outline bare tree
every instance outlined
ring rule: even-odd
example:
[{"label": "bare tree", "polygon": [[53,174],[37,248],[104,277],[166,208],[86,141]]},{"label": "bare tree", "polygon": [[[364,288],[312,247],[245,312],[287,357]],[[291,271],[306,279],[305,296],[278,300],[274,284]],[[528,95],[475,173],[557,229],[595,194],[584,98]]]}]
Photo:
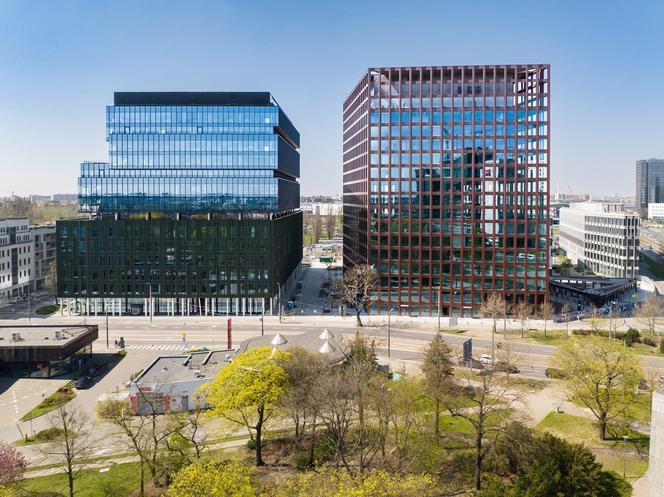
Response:
[{"label": "bare tree", "polygon": [[540,305],[540,314],[544,322],[544,336],[546,339],[547,333],[547,321],[551,318],[554,309],[552,304],[547,301]]},{"label": "bare tree", "polygon": [[441,334],[437,333],[432,341],[425,350],[422,366],[425,382],[425,391],[427,395],[434,403],[434,431],[437,443],[439,441],[440,435],[440,408],[445,396],[449,394],[450,388],[450,377],[453,373],[452,351],[448,345],[442,338]]},{"label": "bare tree", "polygon": [[493,292],[487,296],[481,307],[481,312],[483,316],[492,319],[492,349],[491,351],[493,360],[495,353],[495,337],[497,324],[497,320],[504,316],[506,308],[506,302],[502,294]]},{"label": "bare tree", "polygon": [[337,293],[337,302],[346,303],[355,309],[357,326],[362,326],[360,315],[362,311],[366,311],[371,302],[371,297],[377,286],[377,274],[373,267],[366,265],[358,265],[346,271],[342,280],[335,281],[335,289]]},{"label": "bare tree", "polygon": [[320,210],[320,206],[316,206],[314,214],[312,220],[312,225],[313,243],[318,243],[321,237],[322,229],[322,222]]},{"label": "bare tree", "polygon": [[158,474],[158,458],[160,450],[164,447],[165,441],[171,433],[160,418],[156,401],[141,392],[142,397],[141,408],[134,411],[127,401],[109,400],[99,403],[97,409],[99,417],[115,426],[121,436],[126,437],[128,446],[134,451],[140,462],[140,495],[143,496],[145,491],[145,467],[147,467],[153,480]]},{"label": "bare tree", "polygon": [[565,303],[562,308],[561,311],[564,316],[566,324],[566,334],[569,338],[569,315],[571,311],[571,308],[569,304]]},{"label": "bare tree", "polygon": [[487,436],[501,432],[509,422],[510,411],[521,398],[521,394],[510,381],[509,377],[498,374],[489,368],[484,375],[477,376],[468,370],[457,370],[456,376],[459,380],[456,386],[456,393],[445,397],[446,407],[451,415],[465,420],[472,426],[474,434],[475,463],[474,468],[474,486],[477,491],[481,489],[482,464],[488,448],[485,443]]},{"label": "bare tree", "polygon": [[527,302],[523,301],[523,302],[518,303],[515,309],[517,318],[519,319],[521,327],[521,338],[525,337],[524,336],[525,330],[525,325],[530,315],[531,311],[531,307]]},{"label": "bare tree", "polygon": [[62,469],[67,479],[69,497],[74,497],[75,493],[74,485],[76,480],[85,466],[82,460],[91,453],[90,439],[91,435],[91,430],[88,416],[78,409],[63,405],[48,416],[49,426],[58,430],[59,436],[44,445],[40,450],[44,455],[54,459],[54,463]]},{"label": "bare tree", "polygon": [[331,208],[328,208],[325,219],[325,226],[328,238],[332,239],[334,235],[336,226],[336,216],[333,215]]},{"label": "bare tree", "polygon": [[664,304],[661,297],[654,292],[652,292],[635,313],[638,320],[646,326],[650,334],[653,335],[656,333],[656,328],[658,320],[664,313]]}]

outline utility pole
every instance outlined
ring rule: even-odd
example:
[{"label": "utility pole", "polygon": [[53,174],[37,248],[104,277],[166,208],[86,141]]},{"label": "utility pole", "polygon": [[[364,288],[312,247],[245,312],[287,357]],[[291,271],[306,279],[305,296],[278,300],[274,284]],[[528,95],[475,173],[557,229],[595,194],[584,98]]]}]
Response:
[{"label": "utility pole", "polygon": [[391,314],[394,309],[394,307],[390,307],[388,311],[387,337],[388,337],[387,347],[387,351],[388,359],[390,358],[391,350]]},{"label": "utility pole", "polygon": [[261,319],[261,336],[264,336],[264,304],[262,307],[261,316],[260,321]]},{"label": "utility pole", "polygon": [[279,283],[277,283],[278,287],[278,305],[279,321],[281,324],[282,320],[282,311],[281,292],[281,284]]},{"label": "utility pole", "polygon": [[106,306],[106,299],[104,299],[104,311],[105,315],[106,333],[106,347],[108,350],[109,346],[109,327],[108,314]]}]

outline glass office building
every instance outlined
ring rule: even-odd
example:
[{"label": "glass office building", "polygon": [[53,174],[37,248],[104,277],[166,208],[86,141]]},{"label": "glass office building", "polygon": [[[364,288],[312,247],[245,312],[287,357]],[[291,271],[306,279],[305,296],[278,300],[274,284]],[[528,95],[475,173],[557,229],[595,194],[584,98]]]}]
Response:
[{"label": "glass office building", "polygon": [[664,160],[652,158],[650,159],[636,161],[636,180],[635,201],[636,207],[640,215],[644,218],[648,216],[648,204],[657,203],[664,203]]},{"label": "glass office building", "polygon": [[106,139],[109,145],[109,162],[83,162],[79,179],[79,209],[91,219],[58,222],[58,293],[61,298],[74,299],[84,312],[99,312],[100,308],[117,312],[183,314],[194,312],[207,314],[271,312],[279,286],[287,281],[301,259],[302,243],[301,232],[302,216],[299,207],[299,133],[269,93],[115,93],[114,105],[106,109]]},{"label": "glass office building", "polygon": [[380,277],[380,287],[371,310],[384,313],[390,308],[417,316],[476,316],[485,297],[493,291],[503,294],[509,304],[525,301],[535,306],[546,301],[549,251],[549,65],[533,65],[370,68],[343,103],[344,267],[360,264],[374,265]]}]

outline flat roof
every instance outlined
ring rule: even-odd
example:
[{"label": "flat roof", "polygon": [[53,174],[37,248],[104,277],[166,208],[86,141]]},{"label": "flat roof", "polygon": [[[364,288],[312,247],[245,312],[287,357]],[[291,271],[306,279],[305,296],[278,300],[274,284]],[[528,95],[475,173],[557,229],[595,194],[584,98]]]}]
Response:
[{"label": "flat roof", "polygon": [[0,326],[0,361],[9,362],[49,361],[63,359],[95,341],[98,337],[98,325],[81,325],[73,326],[51,325],[34,326],[26,325],[12,325],[10,326]]},{"label": "flat roof", "polygon": [[187,354],[168,356],[161,356],[157,358],[136,378],[135,383],[142,385],[150,385],[172,383],[213,378],[227,364],[226,357],[233,358],[234,350],[218,350],[216,351],[204,351]]},{"label": "flat roof", "polygon": [[274,102],[269,92],[114,92],[114,106],[146,106],[157,105],[190,106],[250,106],[257,105],[273,106]]}]

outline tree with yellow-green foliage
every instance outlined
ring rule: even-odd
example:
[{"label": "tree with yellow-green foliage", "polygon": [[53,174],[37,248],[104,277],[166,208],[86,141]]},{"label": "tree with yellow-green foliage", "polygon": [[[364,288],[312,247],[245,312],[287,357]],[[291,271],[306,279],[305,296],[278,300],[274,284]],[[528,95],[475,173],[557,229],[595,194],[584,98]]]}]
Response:
[{"label": "tree with yellow-green foliage", "polygon": [[554,365],[565,373],[562,383],[570,398],[588,408],[597,419],[599,427],[599,435],[602,440],[606,440],[606,432],[609,422],[624,415],[634,400],[636,389],[643,375],[641,364],[639,358],[626,349],[621,342],[611,341],[597,337],[585,337],[582,342],[575,340],[560,346],[553,359]]},{"label": "tree with yellow-green foliage", "polygon": [[312,496],[324,497],[430,497],[436,494],[435,480],[429,475],[409,475],[405,476],[380,470],[364,474],[362,478],[354,477],[344,471],[328,468],[297,474],[284,481],[275,491],[274,497]]},{"label": "tree with yellow-green foliage", "polygon": [[262,437],[266,423],[277,408],[280,399],[288,385],[288,376],[281,364],[289,358],[290,354],[267,347],[258,347],[247,351],[237,356],[232,362],[222,369],[213,381],[201,387],[202,392],[211,408],[208,414],[217,415],[246,428],[255,447],[256,466],[264,465],[262,457]]},{"label": "tree with yellow-green foliage", "polygon": [[10,488],[3,485],[0,485],[0,497],[15,497],[16,495],[14,491]]},{"label": "tree with yellow-green foliage", "polygon": [[257,493],[253,471],[249,466],[239,461],[230,461],[226,462],[198,460],[177,472],[167,493],[168,497],[255,497]]}]

